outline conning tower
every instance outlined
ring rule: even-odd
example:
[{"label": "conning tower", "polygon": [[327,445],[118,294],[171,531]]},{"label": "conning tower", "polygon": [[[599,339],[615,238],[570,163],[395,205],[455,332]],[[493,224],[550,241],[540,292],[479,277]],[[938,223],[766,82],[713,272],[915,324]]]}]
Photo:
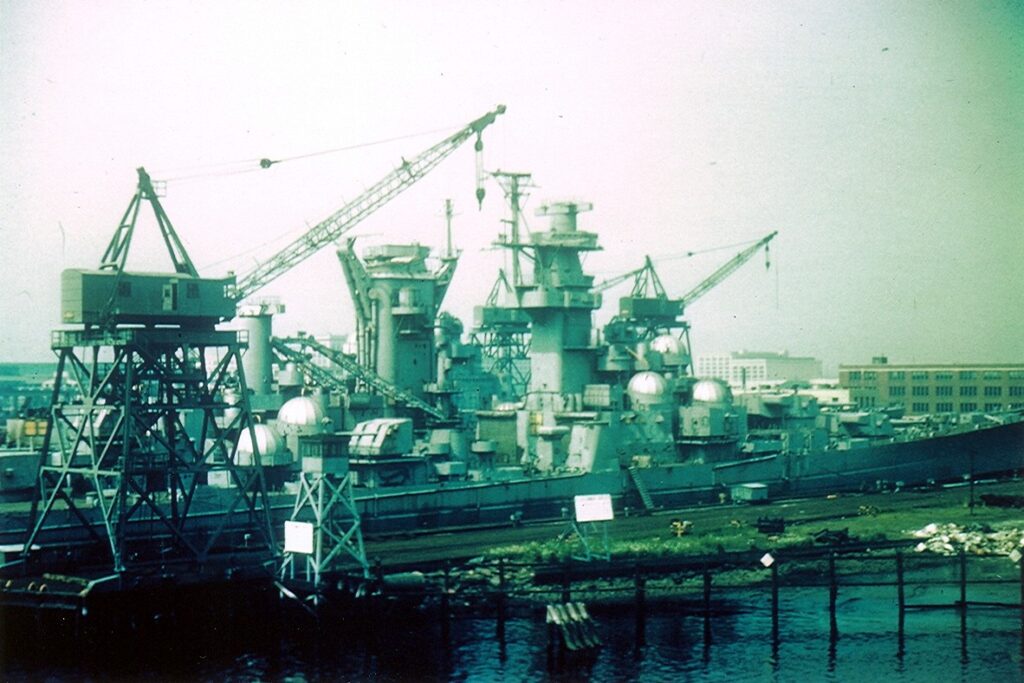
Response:
[{"label": "conning tower", "polygon": [[592,312],[601,306],[601,295],[592,291],[593,277],[583,273],[580,254],[598,249],[597,234],[578,230],[577,215],[592,208],[590,203],[559,202],[540,207],[536,214],[551,217],[549,231],[531,233],[529,242],[514,246],[532,252],[532,280],[515,283],[519,307],[531,317],[531,371],[529,393],[535,408],[572,409],[571,405],[556,405],[551,402],[558,396],[570,403],[583,392],[584,386],[594,382],[594,348],[591,344]]}]

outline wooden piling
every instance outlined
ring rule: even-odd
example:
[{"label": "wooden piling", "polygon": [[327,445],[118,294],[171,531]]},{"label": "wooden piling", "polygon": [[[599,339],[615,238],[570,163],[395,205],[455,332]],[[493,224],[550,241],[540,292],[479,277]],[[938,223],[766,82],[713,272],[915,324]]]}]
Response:
[{"label": "wooden piling", "polygon": [[450,589],[451,561],[446,561],[444,567],[441,601],[441,621],[442,641],[447,644],[450,636]]},{"label": "wooden piling", "polygon": [[898,631],[902,637],[904,628],[906,607],[905,602],[905,587],[903,557],[902,551],[897,551],[895,558],[896,562],[897,591],[898,613]]},{"label": "wooden piling", "polygon": [[703,568],[703,610],[704,642],[706,646],[711,643],[711,586],[712,578],[710,573],[706,566]]},{"label": "wooden piling", "polygon": [[638,646],[643,645],[645,640],[645,614],[646,610],[645,599],[645,579],[640,562],[637,562],[634,569],[635,609],[635,639]]},{"label": "wooden piling", "polygon": [[771,564],[771,581],[772,603],[772,635],[773,643],[778,643],[779,639],[779,589],[778,566],[778,562]]},{"label": "wooden piling", "polygon": [[571,600],[571,591],[570,587],[571,583],[569,568],[569,560],[563,560],[562,571],[562,593],[561,598],[562,604],[568,604]]},{"label": "wooden piling", "polygon": [[834,552],[829,553],[829,602],[830,624],[830,636],[834,639],[838,634],[836,612],[836,608],[838,592],[838,587],[836,571],[836,557]]},{"label": "wooden piling", "polygon": [[966,610],[967,604],[967,564],[965,551],[961,549],[958,556],[959,560],[960,597],[959,604],[962,610]]},{"label": "wooden piling", "polygon": [[1024,659],[1024,557],[1022,557],[1019,562],[1020,566],[1020,618],[1021,640],[1021,651],[1022,659]]},{"label": "wooden piling", "polygon": [[496,628],[497,632],[496,635],[500,643],[504,644],[507,600],[507,593],[505,565],[505,557],[500,557],[498,563],[498,590],[496,610],[496,615],[497,623]]}]

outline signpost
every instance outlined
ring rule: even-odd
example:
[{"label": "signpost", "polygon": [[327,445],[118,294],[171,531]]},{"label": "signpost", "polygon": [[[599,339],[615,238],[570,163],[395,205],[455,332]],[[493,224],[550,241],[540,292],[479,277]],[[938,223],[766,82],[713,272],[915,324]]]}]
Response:
[{"label": "signpost", "polygon": [[[574,500],[574,516],[569,529],[562,537],[578,537],[583,547],[583,554],[579,556],[573,556],[576,560],[589,561],[596,557],[600,559],[609,560],[610,556],[607,528],[607,522],[614,520],[614,513],[610,494],[575,495]],[[601,525],[602,552],[596,554],[592,549],[587,533],[596,529],[597,523]]]}]

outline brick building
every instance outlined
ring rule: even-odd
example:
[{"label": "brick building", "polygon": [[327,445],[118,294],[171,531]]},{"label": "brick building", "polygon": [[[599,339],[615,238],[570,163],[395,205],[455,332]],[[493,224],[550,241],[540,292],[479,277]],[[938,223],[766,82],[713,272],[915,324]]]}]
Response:
[{"label": "brick building", "polygon": [[851,400],[864,408],[902,405],[908,415],[955,412],[983,412],[992,413],[1010,410],[1024,410],[1024,364],[890,364],[883,356],[866,365],[839,365],[839,386],[849,389]]}]

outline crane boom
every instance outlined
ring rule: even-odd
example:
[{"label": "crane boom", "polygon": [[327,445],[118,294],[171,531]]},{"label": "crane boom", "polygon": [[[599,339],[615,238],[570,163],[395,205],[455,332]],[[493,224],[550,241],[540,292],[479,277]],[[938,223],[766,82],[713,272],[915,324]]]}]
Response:
[{"label": "crane boom", "polygon": [[650,256],[645,256],[644,265],[638,268],[603,281],[593,286],[590,291],[597,292],[603,292],[632,278],[634,279],[634,283],[631,296],[636,297],[646,296],[649,290],[653,291],[654,297],[663,299],[667,298],[664,288],[655,270]]},{"label": "crane boom", "polygon": [[776,230],[769,234],[754,244],[740,252],[682,297],[685,306],[689,306],[695,301],[717,285],[750,259],[761,247],[767,247],[768,243],[778,234]]},{"label": "crane boom", "polygon": [[[477,139],[476,148],[478,152],[482,149],[481,132],[506,110],[505,105],[498,105],[496,109],[471,122],[458,131],[408,161],[403,159],[402,164],[364,192],[357,198],[309,230],[275,255],[238,279],[235,291],[236,300],[241,301],[342,235],[368,216],[426,175],[465,142],[475,135]],[[482,188],[478,188],[478,199],[482,198]]]}]

